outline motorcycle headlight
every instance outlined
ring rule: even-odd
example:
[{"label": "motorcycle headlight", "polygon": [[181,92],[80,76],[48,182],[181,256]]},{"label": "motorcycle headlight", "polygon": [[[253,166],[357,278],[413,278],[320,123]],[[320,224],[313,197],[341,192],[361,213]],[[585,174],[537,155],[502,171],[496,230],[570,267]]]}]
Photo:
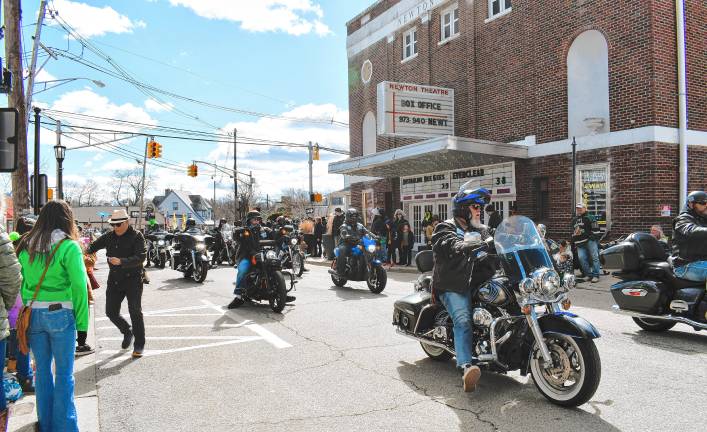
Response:
[{"label": "motorcycle headlight", "polygon": [[535,285],[534,281],[530,278],[526,278],[522,280],[521,280],[518,286],[519,289],[522,294],[527,295],[533,293],[535,289]]},{"label": "motorcycle headlight", "polygon": [[367,246],[367,249],[369,253],[374,253],[376,250],[376,246],[371,244]]},{"label": "motorcycle headlight", "polygon": [[297,243],[297,239],[294,238],[290,240],[290,244],[293,245],[297,245],[298,241]]},{"label": "motorcycle headlight", "polygon": [[576,276],[570,273],[565,273],[563,278],[564,286],[566,290],[574,289],[576,286]]},{"label": "motorcycle headlight", "polygon": [[197,244],[196,244],[195,248],[197,249],[195,250],[204,250],[205,248],[205,244],[201,243]]},{"label": "motorcycle headlight", "polygon": [[544,268],[534,271],[532,277],[534,284],[535,293],[543,299],[548,299],[556,294],[562,288],[561,285],[559,276],[555,270]]},{"label": "motorcycle headlight", "polygon": [[265,255],[266,259],[269,260],[276,260],[278,259],[277,254],[274,250],[268,250]]},{"label": "motorcycle headlight", "polygon": [[158,240],[157,244],[159,245],[157,246],[163,246],[165,245],[165,241],[163,240]]}]

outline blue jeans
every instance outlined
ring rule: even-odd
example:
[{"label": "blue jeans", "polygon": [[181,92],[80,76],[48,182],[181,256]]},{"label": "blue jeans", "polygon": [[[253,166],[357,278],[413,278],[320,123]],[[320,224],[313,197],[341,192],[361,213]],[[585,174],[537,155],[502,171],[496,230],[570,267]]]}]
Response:
[{"label": "blue jeans", "polygon": [[599,253],[598,242],[594,240],[589,240],[585,243],[576,247],[581,268],[585,275],[589,277],[599,277],[601,270],[600,271]]},{"label": "blue jeans", "polygon": [[234,295],[241,295],[242,291],[242,284],[245,277],[248,273],[250,269],[251,265],[251,261],[244,258],[239,261],[237,268],[237,272],[235,284]]},{"label": "blue jeans", "polygon": [[439,297],[453,321],[454,343],[455,347],[457,367],[463,367],[464,365],[474,363],[473,354],[473,328],[472,313],[470,307],[470,293],[462,294],[454,292],[442,292]]},{"label": "blue jeans", "polygon": [[[47,309],[32,309],[29,337],[29,345],[35,358],[36,370],[36,378],[35,382],[36,394],[37,414],[41,432],[78,432],[77,414],[74,402],[74,379],[73,374],[76,332],[75,319],[73,311],[69,309],[61,309],[51,312]],[[52,361],[54,361],[55,373],[52,372]]]},{"label": "blue jeans", "polygon": [[674,272],[677,277],[693,281],[702,282],[707,280],[707,261],[695,261],[683,266],[675,268]]},{"label": "blue jeans", "polygon": [[16,330],[11,328],[9,337],[7,340],[7,357],[14,357],[16,361],[17,376],[19,380],[33,379],[34,373],[31,367],[29,354],[23,354],[19,349],[17,341]]},{"label": "blue jeans", "polygon": [[[4,390],[4,386],[0,386],[0,411],[5,411],[7,408],[7,402]],[[6,347],[7,343],[7,339],[4,339],[0,340],[0,358],[4,359],[5,357]]]}]

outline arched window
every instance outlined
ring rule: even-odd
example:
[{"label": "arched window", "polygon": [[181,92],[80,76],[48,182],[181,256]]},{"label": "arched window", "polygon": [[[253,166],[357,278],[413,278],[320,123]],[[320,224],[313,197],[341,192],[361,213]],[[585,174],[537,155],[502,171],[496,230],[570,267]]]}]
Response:
[{"label": "arched window", "polygon": [[365,116],[363,121],[362,132],[362,140],[363,156],[376,153],[376,140],[377,136],[376,121],[375,115],[369,111]]},{"label": "arched window", "polygon": [[610,132],[609,83],[608,58],[608,44],[603,34],[595,30],[588,30],[576,37],[569,50],[567,58],[568,108],[568,137],[606,133]]}]

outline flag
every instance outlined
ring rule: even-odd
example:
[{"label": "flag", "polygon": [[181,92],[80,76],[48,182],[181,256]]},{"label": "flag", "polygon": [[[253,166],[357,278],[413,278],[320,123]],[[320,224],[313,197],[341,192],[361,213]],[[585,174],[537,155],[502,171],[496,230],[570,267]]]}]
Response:
[{"label": "flag", "polygon": [[186,219],[186,214],[183,214],[182,217],[182,229],[183,231],[186,227],[186,223],[187,217]]},{"label": "flag", "polygon": [[172,229],[176,229],[177,228],[177,224],[176,213],[173,213],[172,220]]}]

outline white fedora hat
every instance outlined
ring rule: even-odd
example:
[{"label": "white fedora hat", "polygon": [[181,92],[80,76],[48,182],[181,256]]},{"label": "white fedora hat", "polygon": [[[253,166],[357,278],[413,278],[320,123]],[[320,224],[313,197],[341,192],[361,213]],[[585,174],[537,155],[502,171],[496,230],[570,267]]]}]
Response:
[{"label": "white fedora hat", "polygon": [[108,223],[118,223],[126,221],[129,219],[127,212],[123,209],[118,209],[120,210],[114,210],[112,214],[112,215],[108,221]]}]

